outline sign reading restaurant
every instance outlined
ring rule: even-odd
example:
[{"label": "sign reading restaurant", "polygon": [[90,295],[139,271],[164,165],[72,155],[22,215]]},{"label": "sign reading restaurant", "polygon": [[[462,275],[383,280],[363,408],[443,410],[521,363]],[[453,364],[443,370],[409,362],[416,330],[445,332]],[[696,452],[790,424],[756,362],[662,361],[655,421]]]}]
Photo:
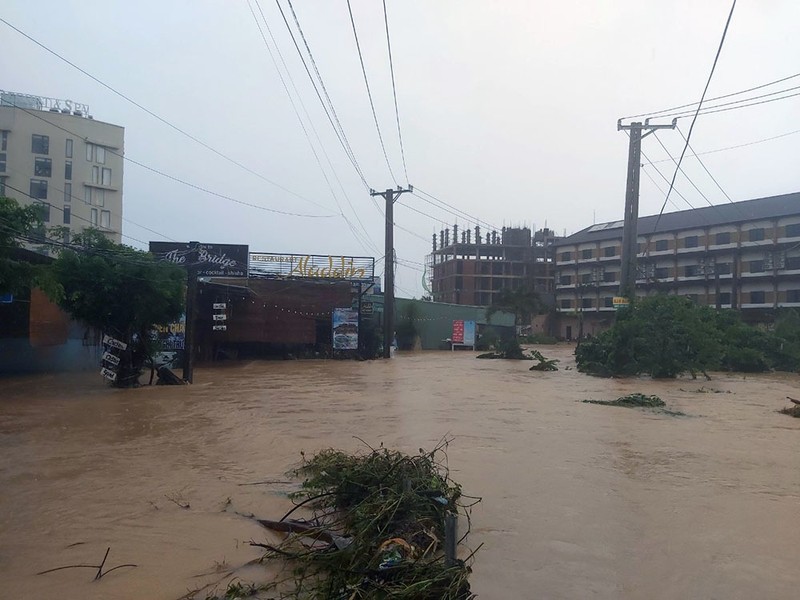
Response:
[{"label": "sign reading restaurant", "polygon": [[354,281],[365,281],[372,282],[374,274],[374,259],[370,257],[360,257],[319,255],[250,253],[249,270],[251,275],[273,277],[295,277],[325,279],[338,279]]}]

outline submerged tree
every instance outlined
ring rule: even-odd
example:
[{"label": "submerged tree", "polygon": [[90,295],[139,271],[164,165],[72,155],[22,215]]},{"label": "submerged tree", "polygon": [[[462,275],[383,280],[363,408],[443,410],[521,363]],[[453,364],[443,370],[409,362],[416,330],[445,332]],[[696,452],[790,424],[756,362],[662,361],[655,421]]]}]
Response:
[{"label": "submerged tree", "polygon": [[23,247],[26,242],[36,242],[43,241],[43,225],[41,208],[35,205],[21,206],[13,199],[0,196],[0,293],[20,293],[24,288],[37,287],[45,288],[51,296],[57,296],[58,291],[52,284],[45,258],[37,262],[19,259],[15,254],[16,249]]},{"label": "submerged tree", "polygon": [[53,271],[56,279],[63,289],[63,295],[59,300],[60,306],[74,318],[98,329],[127,344],[127,349],[122,353],[115,385],[121,387],[136,386],[145,363],[152,352],[151,330],[154,325],[165,325],[179,318],[184,309],[184,294],[185,272],[179,267],[170,263],[156,261],[149,253],[113,242],[96,230],[90,229],[75,237],[73,248],[63,250],[53,265]]},{"label": "submerged tree", "polygon": [[496,296],[492,304],[486,308],[486,313],[487,321],[490,321],[492,316],[499,311],[505,311],[515,314],[515,325],[529,325],[532,316],[544,312],[545,306],[538,293],[530,287],[522,287],[515,289],[503,288]]}]

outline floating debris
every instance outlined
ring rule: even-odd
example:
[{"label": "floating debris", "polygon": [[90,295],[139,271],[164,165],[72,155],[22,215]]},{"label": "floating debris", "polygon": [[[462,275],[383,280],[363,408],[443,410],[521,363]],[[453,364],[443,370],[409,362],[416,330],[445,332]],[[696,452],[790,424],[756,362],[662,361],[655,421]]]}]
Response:
[{"label": "floating debris", "polygon": [[779,412],[793,417],[800,418],[800,401],[793,398],[787,396],[787,399],[791,401],[794,405],[794,406],[783,408]]},{"label": "floating debris", "polygon": [[651,408],[662,408],[666,406],[665,402],[661,400],[658,396],[652,395],[646,395],[639,393],[635,393],[620,397],[613,401],[595,400],[583,400],[584,403],[598,404],[602,405],[613,406]]},{"label": "floating debris", "polygon": [[535,371],[558,371],[557,363],[560,361],[557,359],[549,359],[543,356],[542,353],[536,350],[530,350],[530,353],[533,359],[539,361],[528,370]]}]

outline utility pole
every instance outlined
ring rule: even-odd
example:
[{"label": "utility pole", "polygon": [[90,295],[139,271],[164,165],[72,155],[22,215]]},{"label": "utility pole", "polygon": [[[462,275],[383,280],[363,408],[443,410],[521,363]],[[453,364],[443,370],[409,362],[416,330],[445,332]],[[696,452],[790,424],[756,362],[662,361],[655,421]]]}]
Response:
[{"label": "utility pole", "polygon": [[385,269],[384,309],[383,334],[383,358],[390,358],[390,352],[394,331],[394,259],[393,236],[393,204],[402,193],[413,192],[413,186],[409,185],[406,190],[399,186],[394,190],[387,188],[384,193],[370,189],[370,196],[382,196],[385,201],[385,253],[384,257]]},{"label": "utility pole", "polygon": [[197,256],[198,242],[189,242],[190,249],[187,267],[187,286],[184,344],[184,356],[183,379],[189,383],[193,383],[194,352],[195,340],[195,314],[197,287],[197,274],[199,266],[197,263]]},{"label": "utility pole", "polygon": [[[621,260],[620,296],[630,299],[634,299],[637,268],[638,238],[637,226],[638,222],[639,187],[641,160],[641,140],[659,129],[675,129],[678,119],[674,119],[670,125],[651,125],[648,118],[644,123],[640,122],[633,122],[628,125],[623,125],[618,120],[618,130],[626,130],[630,132],[628,164]],[[643,134],[643,129],[648,131]]]}]

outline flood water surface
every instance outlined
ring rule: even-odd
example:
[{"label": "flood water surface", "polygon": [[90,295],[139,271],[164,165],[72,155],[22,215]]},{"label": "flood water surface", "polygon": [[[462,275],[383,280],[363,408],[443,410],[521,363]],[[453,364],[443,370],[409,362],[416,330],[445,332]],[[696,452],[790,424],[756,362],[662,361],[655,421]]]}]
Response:
[{"label": "flood water surface", "polygon": [[[478,360],[469,352],[400,354],[389,362],[313,361],[253,362],[196,370],[194,386],[111,390],[95,374],[32,376],[0,380],[0,598],[176,600],[260,556],[248,540],[264,541],[265,531],[236,512],[278,519],[291,507],[285,473],[306,453],[330,447],[352,451],[365,448],[360,440],[410,452],[433,448],[445,435],[454,438],[448,449],[450,472],[466,493],[484,497],[474,509],[469,547],[483,546],[474,557],[473,589],[483,599],[797,598],[800,585],[800,421],[775,412],[798,394],[798,376],[714,374],[712,381],[684,379],[669,381],[595,379],[576,373],[570,346],[542,347],[545,355],[561,359],[560,372],[528,372],[529,362]],[[658,395],[683,417],[581,403],[582,399],[612,399],[634,391]],[[130,562],[138,566],[118,569],[93,582],[96,568],[67,569],[37,576],[37,572],[65,565],[98,565],[110,546],[105,570]],[[235,573],[243,579],[263,577],[263,567],[251,567]]]}]

